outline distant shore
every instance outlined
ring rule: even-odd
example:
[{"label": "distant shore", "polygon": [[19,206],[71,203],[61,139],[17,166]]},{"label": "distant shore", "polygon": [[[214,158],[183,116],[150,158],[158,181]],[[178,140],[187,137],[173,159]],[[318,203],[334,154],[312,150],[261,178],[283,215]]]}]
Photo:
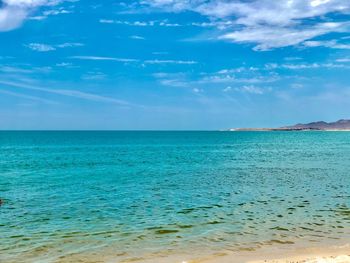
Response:
[{"label": "distant shore", "polygon": [[349,120],[342,119],[335,122],[329,122],[321,121],[304,124],[301,123],[290,126],[286,126],[274,128],[269,127],[267,128],[232,128],[227,130],[232,131],[350,131],[350,120]]},{"label": "distant shore", "polygon": [[349,132],[350,130],[350,129],[299,129],[281,128],[233,128],[228,130],[229,131],[261,131],[265,132],[278,131],[318,131],[335,132]]}]

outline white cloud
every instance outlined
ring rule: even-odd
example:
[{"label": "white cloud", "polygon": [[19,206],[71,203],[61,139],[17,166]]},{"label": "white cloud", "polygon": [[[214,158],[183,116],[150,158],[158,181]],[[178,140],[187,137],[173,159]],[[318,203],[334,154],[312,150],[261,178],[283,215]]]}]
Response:
[{"label": "white cloud", "polygon": [[263,51],[268,50],[275,48],[297,45],[305,41],[316,37],[322,35],[333,32],[343,32],[346,27],[349,27],[349,23],[320,23],[316,25],[309,27],[304,27],[300,29],[296,28],[284,27],[270,27],[266,26],[248,27],[244,29],[223,35],[219,38],[230,40],[239,43],[259,43],[254,48],[254,50],[259,50]]},{"label": "white cloud", "polygon": [[303,59],[300,57],[285,57],[284,60],[288,61],[292,61],[301,60]]},{"label": "white cloud", "polygon": [[237,23],[245,25],[269,24],[282,25],[297,24],[299,19],[310,18],[325,15],[332,12],[346,12],[350,10],[350,4],[348,1],[338,0],[319,1],[318,5],[312,4],[316,1],[296,0],[282,0],[278,1],[264,0],[253,0],[249,1],[241,0],[234,1],[214,0],[144,0],[140,3],[170,11],[177,12],[190,10],[211,17],[218,18],[237,17]]},{"label": "white cloud", "polygon": [[26,7],[36,7],[44,5],[54,5],[58,3],[60,1],[56,0],[5,0],[1,1],[6,5],[13,6],[15,6],[19,8]]},{"label": "white cloud", "polygon": [[336,49],[350,49],[350,44],[344,44],[337,42],[339,41],[333,40],[329,40],[331,41],[306,41],[302,44],[308,47],[326,47]]},{"label": "white cloud", "polygon": [[183,72],[172,73],[158,72],[151,75],[158,80],[160,84],[164,86],[179,87],[188,87],[190,83],[190,82],[187,78],[187,73]]},{"label": "white cloud", "polygon": [[350,58],[340,58],[342,59],[337,59],[336,62],[345,63],[346,63],[350,62]]},{"label": "white cloud", "polygon": [[191,90],[195,93],[202,93],[203,91],[203,89],[195,88],[194,88]]},{"label": "white cloud", "polygon": [[177,23],[170,23],[166,21],[161,21],[160,23],[159,21],[159,26],[170,27],[180,27],[181,25]]},{"label": "white cloud", "polygon": [[76,47],[84,46],[84,44],[80,43],[72,43],[66,42],[68,43],[59,44],[55,45],[51,45],[39,43],[32,43],[25,45],[23,45],[35,51],[42,52],[54,51],[55,50],[58,48]]},{"label": "white cloud", "polygon": [[196,64],[199,62],[195,61],[191,61],[175,60],[160,60],[154,59],[156,60],[145,60],[144,63],[149,64],[178,64],[189,65]]},{"label": "white cloud", "polygon": [[156,51],[157,52],[152,52],[153,55],[165,55],[170,54],[168,52],[164,52]]},{"label": "white cloud", "polygon": [[72,56],[68,58],[74,59],[85,60],[104,61],[113,61],[125,63],[138,62],[140,62],[146,64],[172,64],[187,65],[191,65],[199,63],[196,61],[174,60],[160,60],[156,59],[152,60],[145,60],[143,61],[138,59],[126,58],[111,57],[91,56]]},{"label": "white cloud", "polygon": [[100,19],[99,22],[105,24],[117,24],[131,26],[139,26],[139,27],[154,26],[156,23],[156,21],[124,21],[118,20],[104,19]]},{"label": "white cloud", "polygon": [[[42,14],[34,16],[31,16],[27,19],[34,20],[43,20],[47,18],[49,16],[59,15],[64,14],[69,14],[74,12],[71,10],[63,9],[65,8],[61,7],[60,8],[48,10],[42,12]],[[70,1],[75,1],[73,0],[72,0]],[[65,0],[67,1],[69,0]]]},{"label": "white cloud", "polygon": [[27,12],[24,10],[15,8],[15,7],[8,6],[0,9],[0,32],[3,31],[7,31],[11,30],[20,26],[27,15]]},{"label": "white cloud", "polygon": [[281,69],[295,70],[312,69],[318,69],[322,68],[335,69],[341,68],[348,69],[350,68],[350,66],[342,64],[336,63],[309,63],[289,64],[281,64],[269,63],[271,64],[266,64],[265,67],[266,70]]},{"label": "white cloud", "polygon": [[264,89],[262,88],[251,85],[247,86],[243,86],[239,88],[235,88],[234,90],[239,92],[248,93],[252,94],[261,95],[267,92],[271,91],[271,88]]},{"label": "white cloud", "polygon": [[99,22],[102,23],[109,24],[113,24],[114,22],[114,20],[108,19],[100,19]]},{"label": "white cloud", "polygon": [[64,9],[65,8],[60,8],[56,10],[48,10],[43,12],[43,15],[46,17],[52,15],[67,14],[72,13],[72,11]]},{"label": "white cloud", "polygon": [[135,35],[130,36],[129,38],[137,40],[145,40],[145,38],[141,36]]},{"label": "white cloud", "polygon": [[43,20],[47,18],[46,16],[41,15],[39,16],[34,16],[27,18],[30,20],[39,20],[37,21]]},{"label": "white cloud", "polygon": [[218,24],[224,22],[228,24],[227,28],[227,32],[218,38],[224,39],[239,43],[250,43],[255,44],[255,50],[267,50],[275,48],[298,45],[313,38],[335,32],[348,32],[350,27],[349,22],[329,22],[329,15],[338,13],[348,15],[350,11],[350,1],[338,0],[281,0],[277,1],[265,0],[252,0],[248,1],[244,0],[229,1],[225,0],[143,0],[139,2],[150,7],[163,10],[169,12],[193,11],[209,18],[212,22],[202,25],[213,26],[217,23],[216,27],[219,28]]},{"label": "white cloud", "polygon": [[[202,72],[199,76],[191,76],[190,72],[174,73],[164,73],[164,72],[153,74],[160,84],[164,86],[181,87],[186,87],[190,88],[195,86],[199,88],[202,87],[220,87],[223,92],[227,92],[233,90],[232,85],[255,85],[278,82],[280,78],[277,73],[272,72],[268,74],[261,75],[256,70],[252,71],[242,71],[226,70],[231,72],[235,72],[235,74],[224,74],[219,72],[213,73],[206,73]],[[223,85],[227,87],[222,89]]]},{"label": "white cloud", "polygon": [[231,21],[212,21],[210,22],[194,22],[190,24],[190,25],[198,27],[208,28],[215,27],[219,29],[219,30],[223,30],[233,26],[235,24]]},{"label": "white cloud", "polygon": [[136,59],[124,58],[108,57],[92,56],[73,56],[69,57],[72,59],[87,60],[93,60],[108,61],[125,62],[125,63],[132,62],[136,62],[140,61]]},{"label": "white cloud", "polygon": [[55,50],[57,49],[53,46],[45,44],[35,43],[29,43],[31,44],[25,45],[25,46],[35,51],[42,52],[46,52]]},{"label": "white cloud", "polygon": [[56,66],[59,67],[71,67],[74,65],[72,63],[62,62],[61,63],[57,63]]},{"label": "white cloud", "polygon": [[[247,78],[247,80],[251,79],[251,81],[264,82],[272,82],[280,79],[277,74],[274,70],[286,69],[289,70],[317,69],[336,69],[341,68],[346,69],[350,69],[350,65],[344,64],[345,63],[350,62],[350,58],[340,58],[335,60],[335,62],[318,63],[314,62],[306,63],[297,63],[301,58],[294,57],[296,58],[290,57],[292,58],[285,58],[284,60],[292,62],[280,63],[267,63],[260,67],[249,67],[249,66],[230,69],[224,69],[219,71],[214,74],[209,74],[206,78],[202,79],[206,81],[218,82],[235,81],[240,80],[235,77],[239,74],[247,77],[252,76],[256,76],[252,78]],[[265,73],[268,72],[269,76]]]},{"label": "white cloud", "polygon": [[72,47],[80,47],[85,45],[81,43],[74,43],[66,42],[66,43],[55,45],[57,48],[61,48]]},{"label": "white cloud", "polygon": [[[21,26],[24,20],[28,18],[31,13],[38,8],[42,6],[54,6],[62,2],[64,0],[2,0],[0,7],[0,31],[9,31],[17,28]],[[57,11],[63,13],[63,10]],[[54,12],[56,11],[51,11]]]},{"label": "white cloud", "polygon": [[197,82],[202,84],[219,83],[228,83],[226,84],[235,83],[245,83],[249,84],[262,83],[270,83],[275,82],[280,79],[279,78],[278,76],[263,76],[255,75],[248,77],[237,77],[234,75],[224,75],[220,74],[216,75],[215,74],[213,75],[207,76],[197,81]]},{"label": "white cloud", "polygon": [[165,86],[178,87],[187,87],[189,83],[181,79],[160,79],[159,81],[161,85]]},{"label": "white cloud", "polygon": [[100,19],[99,22],[103,24],[116,24],[129,26],[142,27],[151,27],[155,26],[168,27],[179,27],[183,25],[176,23],[172,23],[167,20],[167,19],[163,20],[159,20],[139,21],[126,21],[118,20],[104,19]]},{"label": "white cloud", "polygon": [[291,88],[294,89],[300,89],[304,88],[304,84],[297,83],[293,83],[292,85],[291,83]]},{"label": "white cloud", "polygon": [[228,92],[232,90],[232,87],[231,86],[227,86],[227,87],[223,89],[223,92]]},{"label": "white cloud", "polygon": [[230,74],[234,73],[251,72],[257,71],[260,69],[256,67],[237,67],[239,68],[228,69],[224,69],[217,72],[219,74]]},{"label": "white cloud", "polygon": [[107,75],[101,72],[88,72],[88,73],[83,75],[81,78],[85,80],[102,80],[106,78],[107,76]]},{"label": "white cloud", "polygon": [[29,74],[36,73],[50,73],[52,69],[51,67],[35,67],[28,65],[20,67],[16,66],[2,65],[0,65],[0,72],[9,73]]}]

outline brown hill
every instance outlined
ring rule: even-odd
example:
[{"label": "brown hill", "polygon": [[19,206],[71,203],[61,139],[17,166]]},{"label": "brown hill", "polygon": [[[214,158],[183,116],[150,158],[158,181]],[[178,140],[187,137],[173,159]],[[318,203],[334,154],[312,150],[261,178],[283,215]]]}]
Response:
[{"label": "brown hill", "polygon": [[305,130],[350,130],[350,120],[349,120],[342,119],[335,122],[325,122],[323,121],[313,122],[305,124],[298,124],[291,126],[281,127],[281,129],[289,129],[298,130],[296,129]]}]

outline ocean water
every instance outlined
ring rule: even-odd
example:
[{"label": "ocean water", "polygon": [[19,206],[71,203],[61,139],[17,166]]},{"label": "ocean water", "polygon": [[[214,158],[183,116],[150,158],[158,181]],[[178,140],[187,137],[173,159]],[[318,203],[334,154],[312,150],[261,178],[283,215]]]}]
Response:
[{"label": "ocean water", "polygon": [[349,243],[350,236],[350,132],[125,132],[28,132],[2,131],[0,135],[0,198],[4,201],[0,208],[0,262],[139,262],[178,255],[213,254],[225,251],[257,251],[262,248],[272,246],[315,246],[330,242]]}]

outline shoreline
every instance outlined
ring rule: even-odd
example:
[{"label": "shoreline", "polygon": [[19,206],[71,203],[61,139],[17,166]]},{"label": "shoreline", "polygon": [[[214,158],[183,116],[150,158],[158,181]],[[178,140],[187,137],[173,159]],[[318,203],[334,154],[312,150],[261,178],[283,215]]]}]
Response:
[{"label": "shoreline", "polygon": [[326,247],[316,247],[292,248],[294,249],[277,247],[261,249],[251,252],[232,253],[228,252],[218,253],[215,255],[200,259],[187,260],[183,261],[175,261],[173,262],[188,263],[350,263],[350,243],[346,243],[348,244],[337,246],[334,245]]},{"label": "shoreline", "polygon": [[[143,255],[136,252],[132,255],[124,256],[117,253],[114,247],[107,250],[102,249],[98,252],[90,251],[67,254],[68,255],[44,255],[41,257],[28,257],[20,262],[53,262],[62,263],[75,262],[90,263],[94,262],[109,263],[162,263],[350,263],[350,243],[341,243],[344,245],[325,245],[314,247],[298,247],[278,245],[272,247],[262,248],[250,251],[239,251],[225,250],[208,253],[205,249],[200,251],[194,250],[191,255],[184,251],[177,253],[165,255],[161,253],[157,256]],[[13,259],[6,261],[10,263],[19,262],[19,258]]]},{"label": "shoreline", "polygon": [[132,257],[124,258],[117,258],[111,254],[107,253],[108,254],[103,253],[101,256],[97,256],[95,261],[90,260],[94,260],[94,256],[83,257],[83,259],[77,255],[73,260],[69,257],[62,261],[58,261],[59,263],[74,262],[104,262],[113,263],[111,262],[127,263],[131,262],[138,263],[350,263],[350,243],[347,243],[323,245],[317,246],[300,246],[296,247],[288,245],[277,245],[270,247],[261,248],[254,250],[239,251],[225,250],[208,253],[206,250],[200,251],[194,250],[192,254],[190,255],[185,252],[166,255],[160,255],[156,257],[136,254]]}]

